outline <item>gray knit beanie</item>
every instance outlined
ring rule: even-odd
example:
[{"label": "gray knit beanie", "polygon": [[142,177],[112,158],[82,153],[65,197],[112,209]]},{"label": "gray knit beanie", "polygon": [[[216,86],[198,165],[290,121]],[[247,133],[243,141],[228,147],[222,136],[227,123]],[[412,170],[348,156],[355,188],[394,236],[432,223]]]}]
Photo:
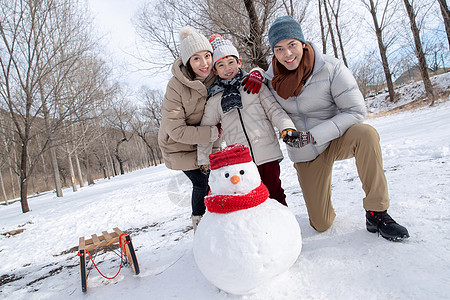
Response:
[{"label": "gray knit beanie", "polygon": [[213,53],[212,47],[209,42],[205,36],[201,34],[196,32],[192,27],[187,26],[182,28],[179,34],[180,44],[180,51],[183,64],[186,65],[189,60],[191,56],[198,52],[203,51],[208,51]]},{"label": "gray knit beanie", "polygon": [[305,43],[304,36],[300,25],[298,21],[296,21],[293,17],[289,16],[283,16],[277,18],[273,23],[269,29],[268,35],[270,46],[273,51],[275,45],[279,42],[285,39],[289,39],[293,38]]}]

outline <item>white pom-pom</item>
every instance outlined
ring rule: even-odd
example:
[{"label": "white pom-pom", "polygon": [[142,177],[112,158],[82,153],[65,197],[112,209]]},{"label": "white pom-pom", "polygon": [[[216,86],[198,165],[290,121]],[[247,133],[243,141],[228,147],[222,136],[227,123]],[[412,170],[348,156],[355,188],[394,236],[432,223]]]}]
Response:
[{"label": "white pom-pom", "polygon": [[195,32],[195,29],[191,27],[187,26],[188,27],[183,27],[180,32],[179,34],[179,38],[181,42],[182,41],[192,33]]}]

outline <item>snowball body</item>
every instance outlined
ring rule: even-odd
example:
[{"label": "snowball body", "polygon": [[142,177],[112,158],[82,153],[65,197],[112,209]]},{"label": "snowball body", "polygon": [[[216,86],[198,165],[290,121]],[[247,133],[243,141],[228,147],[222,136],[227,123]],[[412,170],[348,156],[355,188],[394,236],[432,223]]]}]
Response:
[{"label": "snowball body", "polygon": [[206,212],[199,225],[195,234],[193,251],[196,263],[204,276],[213,284],[220,289],[233,294],[247,294],[253,289],[270,281],[270,279],[287,270],[294,264],[300,254],[302,245],[300,228],[296,219],[289,209],[272,199],[268,199],[260,205],[251,208],[222,214]]}]

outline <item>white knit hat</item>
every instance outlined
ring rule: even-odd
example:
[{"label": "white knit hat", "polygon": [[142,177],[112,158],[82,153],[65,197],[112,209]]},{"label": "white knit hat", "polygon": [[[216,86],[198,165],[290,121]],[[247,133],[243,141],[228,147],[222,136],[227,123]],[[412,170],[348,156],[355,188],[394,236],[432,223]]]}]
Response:
[{"label": "white knit hat", "polygon": [[228,40],[224,39],[221,35],[217,34],[214,34],[209,37],[209,40],[212,46],[213,50],[213,66],[218,61],[223,58],[227,56],[234,56],[239,59],[240,58],[239,54],[237,50],[233,45],[230,40]]},{"label": "white knit hat", "polygon": [[198,52],[202,51],[206,51],[213,52],[211,45],[208,41],[205,36],[201,34],[196,32],[192,27],[187,26],[182,28],[179,34],[180,44],[180,49],[182,61],[185,66],[189,60],[191,56]]}]

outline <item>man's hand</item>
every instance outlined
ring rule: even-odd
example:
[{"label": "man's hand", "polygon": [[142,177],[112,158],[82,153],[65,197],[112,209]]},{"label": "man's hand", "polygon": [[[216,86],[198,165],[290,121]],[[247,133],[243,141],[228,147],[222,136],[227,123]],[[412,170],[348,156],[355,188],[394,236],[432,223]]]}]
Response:
[{"label": "man's hand", "polygon": [[252,94],[258,94],[260,90],[262,84],[263,78],[260,72],[256,70],[254,70],[247,75],[242,82],[242,85],[244,85],[244,91],[246,91],[249,95],[251,91]]},{"label": "man's hand", "polygon": [[281,134],[282,134],[282,138],[285,138],[288,132],[296,131],[294,130],[296,129],[288,128],[286,129],[284,129]]},{"label": "man's hand", "polygon": [[283,141],[288,145],[295,148],[301,148],[310,143],[314,143],[315,142],[313,137],[310,133],[309,131],[294,131],[290,130],[292,131],[287,131],[285,136],[283,137]]}]

